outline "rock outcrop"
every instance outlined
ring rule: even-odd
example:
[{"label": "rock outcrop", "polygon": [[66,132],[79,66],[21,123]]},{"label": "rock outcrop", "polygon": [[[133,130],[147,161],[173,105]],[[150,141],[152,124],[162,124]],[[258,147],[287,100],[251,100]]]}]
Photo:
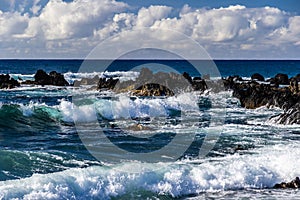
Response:
[{"label": "rock outcrop", "polygon": [[28,81],[24,83],[26,84],[30,84],[43,85],[47,85],[64,86],[69,86],[69,83],[67,82],[62,74],[55,71],[53,71],[48,74],[45,71],[40,69],[40,70],[37,71],[34,77],[35,80],[33,81]]},{"label": "rock outcrop", "polygon": [[256,73],[251,76],[251,80],[264,81],[265,81],[265,79],[261,74],[257,73]]},{"label": "rock outcrop", "polygon": [[11,78],[9,74],[3,75],[2,73],[0,76],[0,89],[11,89],[17,87],[21,86],[20,85],[18,81],[13,78]]},{"label": "rock outcrop", "polygon": [[178,74],[171,72],[172,73],[159,72],[154,74],[152,71],[147,68],[142,68],[139,75],[134,81],[130,80],[121,82],[118,78],[100,78],[97,89],[100,90],[107,89],[112,90],[118,93],[121,92],[130,92],[135,95],[140,96],[172,96],[175,94],[182,92],[193,91],[191,90],[203,91],[207,89],[206,81],[198,77],[192,78],[188,73]]},{"label": "rock outcrop", "polygon": [[276,189],[296,189],[300,188],[300,181],[299,177],[296,177],[295,179],[289,182],[284,182],[276,184],[275,184],[273,188]]},{"label": "rock outcrop", "polygon": [[[238,76],[231,76],[224,80],[225,88],[233,90],[233,96],[239,99],[242,106],[246,108],[253,109],[263,106],[274,106],[282,108],[284,111],[284,113],[278,116],[274,117],[275,121],[282,124],[300,124],[300,100],[299,85],[297,81],[297,77],[293,77],[289,80],[287,75],[283,74],[277,74],[270,83],[260,84],[253,80],[251,81],[244,81]],[[279,87],[279,84],[290,85],[287,87]],[[274,84],[271,84],[273,80]]]}]

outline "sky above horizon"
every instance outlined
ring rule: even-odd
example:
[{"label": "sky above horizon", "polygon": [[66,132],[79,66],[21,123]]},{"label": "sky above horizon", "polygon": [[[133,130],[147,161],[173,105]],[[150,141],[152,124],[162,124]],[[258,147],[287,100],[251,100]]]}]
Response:
[{"label": "sky above horizon", "polygon": [[[212,0],[208,1],[200,0],[181,1],[167,0],[149,0],[145,1],[131,0],[94,0],[90,1],[84,0],[2,0],[0,4],[0,58],[85,58],[97,45],[111,37],[115,37],[120,35],[128,41],[143,42],[146,33],[141,34],[133,31],[148,28],[162,30],[172,30],[182,34],[201,45],[213,59],[300,59],[300,2],[296,0],[290,0],[280,1],[276,0],[264,1]],[[169,31],[159,33],[159,40],[152,39],[152,43],[157,42],[158,47],[164,39],[169,40],[172,36]],[[181,45],[182,51],[189,51],[189,45]]]}]

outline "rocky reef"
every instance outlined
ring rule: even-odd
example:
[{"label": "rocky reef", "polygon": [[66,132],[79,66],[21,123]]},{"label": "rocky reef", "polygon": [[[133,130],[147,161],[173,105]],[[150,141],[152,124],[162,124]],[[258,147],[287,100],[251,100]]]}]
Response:
[{"label": "rocky reef", "polygon": [[108,89],[112,90],[117,93],[124,92],[129,92],[137,96],[172,96],[176,94],[181,92],[185,92],[195,90],[200,91],[204,91],[208,88],[204,79],[197,77],[192,78],[187,72],[182,74],[159,72],[154,74],[152,71],[147,68],[143,68],[140,73],[136,80],[120,81],[117,77],[116,79],[110,78],[101,78],[98,83],[97,88],[99,90]]},{"label": "rocky reef", "polygon": [[218,80],[210,80],[208,76],[204,79],[200,77],[196,77],[192,78],[188,73],[184,72],[183,74],[169,73],[162,72],[154,73],[150,70],[146,68],[143,68],[136,80],[132,80],[122,81],[118,78],[100,78],[98,82],[97,81],[98,76],[93,79],[87,80],[82,80],[77,84],[95,83],[98,90],[112,90],[117,93],[124,92],[128,92],[137,96],[172,96],[181,92],[198,91],[202,92],[208,89],[213,92],[218,92],[226,90],[233,90],[233,96],[239,99],[243,108],[254,109],[263,106],[275,106],[283,109],[284,113],[278,116],[274,116],[272,120],[278,123],[285,124],[300,124],[300,95],[299,88],[300,74],[290,78],[285,74],[280,73],[267,80],[261,74],[256,73],[251,76],[251,80],[244,80],[239,76],[231,76]]},{"label": "rocky reef", "polygon": [[225,88],[233,90],[233,96],[239,99],[242,106],[246,108],[253,109],[263,106],[275,106],[280,108],[284,110],[284,113],[278,116],[274,116],[273,119],[276,122],[283,124],[300,124],[300,104],[299,81],[300,75],[296,75],[296,76],[289,79],[287,75],[283,74],[279,74],[263,83],[259,83],[255,80],[264,80],[263,76],[258,74],[254,74],[251,81],[244,81],[241,77],[237,76],[231,76],[223,80]]},{"label": "rocky reef", "polygon": [[[209,90],[215,93],[226,90],[233,90],[233,96],[239,99],[242,107],[253,109],[263,106],[275,106],[283,109],[284,113],[272,118],[274,122],[282,124],[300,124],[300,89],[299,85],[300,79],[300,74],[290,78],[285,74],[280,73],[266,81],[265,77],[258,73],[253,74],[250,80],[244,80],[239,76],[231,76],[217,80],[210,80],[210,76],[196,77],[191,77],[186,71],[182,74],[161,72],[154,73],[147,68],[142,68],[137,79],[123,81],[118,77],[104,77],[100,78],[97,76],[91,79],[85,78],[79,81],[74,81],[74,86],[87,85],[93,85],[92,89],[96,89],[100,91],[107,90],[111,90],[117,93],[125,92],[137,96],[172,96],[182,92],[198,91],[203,92]],[[53,71],[48,74],[43,70],[38,70],[34,76],[34,80],[25,80],[21,84],[45,85],[64,86],[71,85],[65,80],[64,76],[60,73]],[[8,88],[8,89],[20,86],[19,82],[11,77],[8,75],[0,75],[0,89]]]}]

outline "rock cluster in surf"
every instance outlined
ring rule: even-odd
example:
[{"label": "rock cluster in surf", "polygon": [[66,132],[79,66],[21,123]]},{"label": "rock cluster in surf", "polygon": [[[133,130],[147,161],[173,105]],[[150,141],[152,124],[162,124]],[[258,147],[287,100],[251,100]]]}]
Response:
[{"label": "rock cluster in surf", "polygon": [[244,81],[241,77],[237,76],[231,76],[224,80],[224,84],[225,88],[233,90],[233,96],[239,99],[242,106],[246,108],[253,109],[263,106],[275,106],[280,108],[284,110],[284,113],[280,115],[273,118],[276,122],[283,124],[300,124],[300,98],[299,87],[300,75],[298,75],[289,79],[286,74],[277,74],[275,77],[270,79],[263,83],[258,83],[255,78],[257,77],[261,80],[263,79],[258,76],[252,76],[253,79],[250,81]]},{"label": "rock cluster in surf", "polygon": [[135,95],[140,96],[170,96],[183,91],[191,91],[193,90],[202,92],[208,89],[214,92],[218,92],[224,90],[233,90],[233,96],[239,99],[243,107],[250,109],[254,109],[263,106],[275,106],[284,110],[284,113],[278,116],[274,117],[273,121],[283,124],[300,124],[300,94],[299,90],[300,74],[290,78],[285,74],[280,73],[267,80],[260,74],[256,73],[251,76],[251,81],[247,80],[243,80],[240,76],[230,76],[224,79],[214,81],[197,77],[192,78],[188,73],[179,74],[159,72],[154,75],[149,69],[145,68],[141,70],[140,74],[135,81],[132,80],[121,82],[117,79],[109,78],[101,78],[97,86],[98,90],[108,89],[113,90],[116,92],[130,92]]},{"label": "rock cluster in surf", "polygon": [[109,78],[101,78],[97,85],[97,89],[100,90],[106,89],[110,89],[116,92],[130,92],[134,95],[139,96],[172,96],[177,93],[185,91],[193,91],[191,90],[203,91],[208,88],[205,81],[199,77],[195,77],[193,78],[187,73],[180,74],[172,73],[159,72],[154,74],[152,71],[147,68],[143,68],[140,73],[136,80],[130,80],[121,82],[117,77],[117,79]]},{"label": "rock cluster in surf", "polygon": [[[273,117],[274,122],[285,124],[300,124],[300,89],[299,85],[300,79],[300,74],[290,78],[285,74],[280,73],[273,77],[267,80],[260,74],[256,73],[251,76],[251,80],[244,80],[239,76],[231,76],[218,80],[210,80],[209,76],[197,77],[192,77],[186,72],[182,74],[159,72],[155,73],[144,67],[140,72],[139,76],[134,80],[121,81],[119,77],[100,78],[96,75],[93,79],[84,78],[80,81],[75,81],[73,86],[88,85],[95,85],[91,89],[104,90],[111,90],[118,93],[123,92],[127,92],[137,96],[172,96],[181,92],[198,91],[202,92],[208,89],[214,92],[218,92],[226,90],[233,90],[233,96],[239,99],[242,107],[253,109],[263,106],[275,106],[284,110],[283,114]],[[27,80],[22,82],[22,84],[65,86],[71,85],[65,79],[63,75],[55,71],[53,71],[48,74],[42,70],[38,70],[34,76],[34,80]],[[8,75],[0,75],[0,89],[8,89],[20,86],[19,82]]]},{"label": "rock cluster in surf", "polygon": [[20,86],[19,82],[13,78],[11,78],[9,74],[3,75],[2,73],[0,76],[0,89],[10,89]]},{"label": "rock cluster in surf", "polygon": [[299,177],[296,177],[295,179],[289,182],[284,182],[276,184],[275,184],[273,188],[276,189],[296,189],[300,188],[300,181]]},{"label": "rock cluster in surf", "polygon": [[37,71],[34,76],[35,81],[27,80],[22,84],[29,84],[42,85],[46,85],[63,86],[69,86],[69,83],[67,82],[62,74],[55,71],[53,71],[48,74],[43,70],[41,70],[41,69]]}]

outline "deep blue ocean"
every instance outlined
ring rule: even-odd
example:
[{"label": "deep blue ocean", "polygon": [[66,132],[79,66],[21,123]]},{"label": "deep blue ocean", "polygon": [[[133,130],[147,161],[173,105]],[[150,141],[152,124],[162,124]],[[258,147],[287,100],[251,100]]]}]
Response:
[{"label": "deep blue ocean", "polygon": [[[77,87],[73,86],[65,87],[23,85],[18,88],[0,90],[0,199],[171,199],[175,198],[184,199],[300,199],[300,192],[296,190],[279,190],[271,189],[274,184],[284,181],[290,181],[300,174],[300,125],[277,125],[270,117],[282,113],[282,109],[262,107],[252,110],[241,107],[239,101],[232,97],[230,90],[217,93],[184,93],[171,97],[137,97],[126,94],[116,94],[112,92],[93,90],[87,86]],[[100,77],[118,77],[122,80],[134,80],[139,74],[131,68],[151,63],[163,65],[174,69],[180,73],[187,72],[193,76],[200,76],[191,65],[185,61],[124,60],[112,62],[105,72],[90,71],[86,72],[80,71],[82,60],[0,60],[0,74],[8,73],[17,80],[33,80],[36,70],[42,69],[49,73],[54,70],[62,74],[69,83],[86,78],[93,78],[96,74]],[[222,77],[238,75],[247,79],[254,73],[259,73],[268,79],[279,73],[285,73],[291,77],[300,73],[300,61],[292,60],[269,61],[257,60],[216,60],[215,63]],[[146,129],[136,130],[137,125],[140,125]],[[205,66],[205,61],[198,61],[200,65]],[[155,67],[155,71],[164,70]],[[124,154],[119,154],[120,148]]]},{"label": "deep blue ocean", "polygon": [[[243,77],[248,77],[255,73],[260,73],[266,77],[270,77],[274,76],[278,73],[284,73],[293,76],[300,71],[300,61],[298,60],[229,60],[214,60],[215,63],[220,72],[220,74],[224,77],[232,75],[239,75]],[[39,69],[43,69],[48,72],[55,70],[61,73],[72,72],[77,72],[81,65],[84,60],[0,60],[0,73],[25,74],[33,74]],[[146,63],[161,63],[173,67],[179,71],[182,72],[186,71],[193,75],[194,72],[187,61],[180,61],[176,60],[170,61],[166,60],[160,61],[147,60],[137,61],[130,61],[123,60],[114,62],[111,66],[111,71],[126,71],[132,67],[132,66],[145,64]],[[199,61],[200,64],[206,61]]]}]

